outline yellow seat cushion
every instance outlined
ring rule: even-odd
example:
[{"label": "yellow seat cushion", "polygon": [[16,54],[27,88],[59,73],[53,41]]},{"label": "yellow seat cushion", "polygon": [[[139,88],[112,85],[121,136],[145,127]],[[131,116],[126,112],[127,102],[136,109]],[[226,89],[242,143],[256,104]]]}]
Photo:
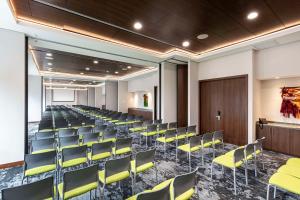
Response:
[{"label": "yellow seat cushion", "polygon": [[53,149],[46,149],[34,151],[31,153],[34,154],[44,153],[48,152],[55,151],[54,147]]},{"label": "yellow seat cushion", "polygon": [[[127,200],[136,200],[138,195],[137,193],[136,195],[134,195],[126,199]],[[151,190],[146,190],[140,193],[139,194],[143,193],[147,193],[153,191]]]},{"label": "yellow seat cushion", "polygon": [[31,176],[47,172],[52,171],[56,169],[56,165],[54,164],[50,164],[52,165],[48,165],[37,167],[30,169],[29,169],[25,171],[25,176]]},{"label": "yellow seat cushion", "polygon": [[176,140],[176,137],[167,138],[167,139],[164,137],[160,137],[155,140],[163,143],[168,143],[172,142]]},{"label": "yellow seat cushion", "polygon": [[170,178],[172,179],[169,179],[159,184],[152,188],[152,191],[160,190],[164,188],[171,183],[174,179],[175,178]]},{"label": "yellow seat cushion", "polygon": [[96,154],[92,156],[92,154],[90,151],[88,154],[88,159],[93,161],[98,160],[104,159],[110,157],[111,157],[112,153],[111,155],[111,152],[107,152]]},{"label": "yellow seat cushion", "polygon": [[215,145],[218,144],[222,143],[222,141],[218,139],[216,140],[215,140],[211,143]]},{"label": "yellow seat cushion", "polygon": [[188,190],[183,193],[175,198],[175,200],[189,200],[192,196],[194,194],[195,190],[196,189],[192,188]]},{"label": "yellow seat cushion", "polygon": [[288,191],[298,195],[300,195],[300,179],[293,176],[292,176],[282,173],[276,172],[278,173],[273,174],[269,180],[269,184],[273,185]]},{"label": "yellow seat cushion", "polygon": [[116,138],[106,138],[108,139],[101,140],[100,143],[111,142],[116,142]]},{"label": "yellow seat cushion", "polygon": [[133,160],[131,162],[131,171],[135,173],[138,173],[143,172],[153,167],[154,165],[154,163],[152,162],[147,163],[137,167],[136,169],[135,166],[135,162],[137,161]]},{"label": "yellow seat cushion", "polygon": [[136,127],[134,128],[130,128],[129,131],[133,132],[142,131],[146,129],[146,127]]},{"label": "yellow seat cushion", "polygon": [[67,145],[69,146],[64,146],[58,149],[60,151],[62,151],[64,149],[76,147],[80,146],[78,145]]},{"label": "yellow seat cushion", "polygon": [[115,151],[115,146],[114,148],[113,146],[112,151],[114,155],[119,155],[131,152],[132,151],[131,147],[127,147],[116,150]]},{"label": "yellow seat cushion", "polygon": [[155,131],[152,131],[154,132],[142,132],[141,135],[148,137],[149,136],[153,136],[157,134],[159,132]]},{"label": "yellow seat cushion", "polygon": [[177,140],[184,139],[186,138],[186,134],[177,136],[176,137]]},{"label": "yellow seat cushion", "polygon": [[65,168],[78,165],[82,164],[87,162],[87,158],[74,158],[76,159],[72,159],[64,162],[63,163],[61,159],[59,159],[59,165],[63,168]]},{"label": "yellow seat cushion", "polygon": [[88,145],[86,146],[90,147],[94,144],[99,142],[97,141],[89,141],[91,142],[83,143],[83,145]]},{"label": "yellow seat cushion", "polygon": [[99,179],[103,184],[105,179],[107,184],[108,184],[120,181],[129,177],[130,176],[130,172],[128,171],[121,172],[110,176],[105,178],[104,175],[104,170],[98,172]]},{"label": "yellow seat cushion", "polygon": [[[97,189],[98,185],[98,182],[93,182],[95,183],[92,183],[76,188],[69,191],[65,192],[64,197],[64,199],[69,199],[73,197],[75,197],[88,192],[92,190]],[[59,184],[58,185],[58,191],[61,199],[63,196],[63,185],[65,184],[61,183]]]},{"label": "yellow seat cushion", "polygon": [[163,134],[167,131],[165,130],[159,130],[158,132],[159,134]]},{"label": "yellow seat cushion", "polygon": [[292,158],[288,159],[287,163],[285,164],[290,165],[300,166],[300,158]]},{"label": "yellow seat cushion", "polygon": [[197,151],[201,149],[201,145],[193,146],[195,147],[190,148],[190,144],[186,144],[184,145],[178,146],[178,150],[179,149],[185,152],[192,152]]},{"label": "yellow seat cushion", "polygon": [[188,132],[190,133],[186,133],[186,137],[191,137],[196,136],[196,133],[194,132]]},{"label": "yellow seat cushion", "polygon": [[229,168],[239,167],[244,163],[241,161],[234,163],[233,160],[233,156],[229,156],[225,154],[226,155],[222,155],[214,159],[213,158],[213,162]]},{"label": "yellow seat cushion", "polygon": [[293,176],[300,179],[300,166],[290,165],[284,165],[280,167],[277,171],[277,172],[282,173]]},{"label": "yellow seat cushion", "polygon": [[207,142],[203,144],[203,147],[206,148],[212,146],[213,143],[211,142]]}]

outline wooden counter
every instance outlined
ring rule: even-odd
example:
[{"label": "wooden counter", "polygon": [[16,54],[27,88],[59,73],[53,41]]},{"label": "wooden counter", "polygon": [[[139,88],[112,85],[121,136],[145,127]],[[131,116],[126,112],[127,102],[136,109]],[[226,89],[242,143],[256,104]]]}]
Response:
[{"label": "wooden counter", "polygon": [[266,137],[266,139],[263,145],[265,149],[273,151],[300,157],[300,125],[291,124],[279,123],[274,123],[270,122],[272,123],[264,124],[262,129],[257,122],[256,127],[256,137],[259,138]]},{"label": "wooden counter", "polygon": [[135,108],[128,108],[128,114],[131,115],[143,116],[144,120],[152,120],[153,118],[153,111],[149,109]]}]

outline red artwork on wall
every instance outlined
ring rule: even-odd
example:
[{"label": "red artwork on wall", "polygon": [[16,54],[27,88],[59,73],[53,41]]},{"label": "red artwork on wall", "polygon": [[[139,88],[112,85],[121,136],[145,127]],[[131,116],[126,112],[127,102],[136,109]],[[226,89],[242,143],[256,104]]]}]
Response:
[{"label": "red artwork on wall", "polygon": [[295,118],[300,118],[300,87],[284,87],[281,89],[281,93],[282,101],[280,112],[284,115],[283,116],[288,118],[292,115]]}]

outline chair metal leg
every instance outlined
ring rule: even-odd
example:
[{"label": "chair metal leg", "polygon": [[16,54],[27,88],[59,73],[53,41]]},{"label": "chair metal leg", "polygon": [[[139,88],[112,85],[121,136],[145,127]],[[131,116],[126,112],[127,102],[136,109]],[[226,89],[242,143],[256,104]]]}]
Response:
[{"label": "chair metal leg", "polygon": [[148,136],[146,136],[146,149],[148,149]]},{"label": "chair metal leg", "polygon": [[257,158],[255,154],[254,158],[255,172],[255,177],[257,177]]},{"label": "chair metal leg", "polygon": [[262,161],[263,171],[265,169],[264,166],[264,155],[262,151],[261,154],[262,159],[260,160],[262,160],[261,163]]},{"label": "chair metal leg", "polygon": [[158,172],[156,164],[155,165],[156,180],[156,184],[158,184]]},{"label": "chair metal leg", "polygon": [[248,186],[248,164],[246,160],[245,165],[245,176],[246,182],[246,186]]},{"label": "chair metal leg", "polygon": [[211,164],[211,180],[213,176],[213,161]]},{"label": "chair metal leg", "polygon": [[189,170],[191,173],[191,152],[189,152]]},{"label": "chair metal leg", "polygon": [[177,146],[178,148],[178,141],[176,139],[176,156],[175,161],[177,164],[177,160],[178,156],[177,158],[178,151]]},{"label": "chair metal leg", "polygon": [[201,149],[202,157],[202,167],[204,164],[204,148]]},{"label": "chair metal leg", "polygon": [[89,193],[90,193],[90,200],[92,199],[92,194],[91,189]]},{"label": "chair metal leg", "polygon": [[276,196],[277,188],[278,187],[274,186],[274,192],[273,197],[275,200]]},{"label": "chair metal leg", "polygon": [[270,188],[270,184],[268,184],[267,189],[267,193],[266,200],[269,200],[269,194]]},{"label": "chair metal leg", "polygon": [[233,169],[234,183],[234,195],[237,195],[236,186],[236,168]]},{"label": "chair metal leg", "polygon": [[166,141],[164,144],[164,158],[166,158]]},{"label": "chair metal leg", "polygon": [[215,158],[215,145],[213,145],[213,158]]},{"label": "chair metal leg", "polygon": [[224,176],[224,166],[222,164],[222,173]]}]

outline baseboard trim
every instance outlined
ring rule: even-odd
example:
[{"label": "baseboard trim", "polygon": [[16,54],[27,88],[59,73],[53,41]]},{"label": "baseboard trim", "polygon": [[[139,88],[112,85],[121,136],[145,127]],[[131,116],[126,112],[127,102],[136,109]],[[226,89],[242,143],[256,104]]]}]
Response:
[{"label": "baseboard trim", "polygon": [[10,168],[13,167],[22,166],[24,162],[25,161],[15,161],[17,162],[13,162],[4,164],[0,164],[0,169]]}]

